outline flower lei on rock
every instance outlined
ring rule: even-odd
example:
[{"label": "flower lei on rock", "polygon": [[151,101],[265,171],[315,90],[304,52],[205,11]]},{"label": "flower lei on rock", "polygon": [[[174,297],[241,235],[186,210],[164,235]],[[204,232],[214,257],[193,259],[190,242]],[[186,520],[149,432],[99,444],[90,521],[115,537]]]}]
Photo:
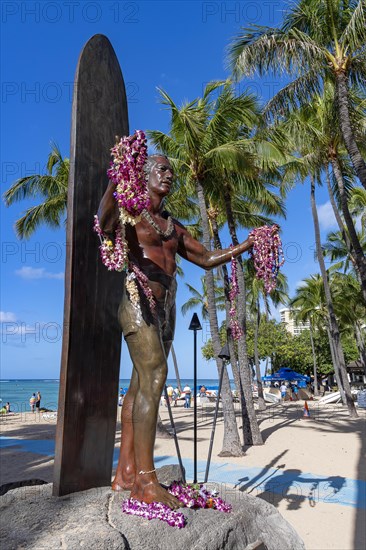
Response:
[{"label": "flower lei on rock", "polygon": [[155,301],[146,277],[139,268],[128,259],[128,246],[125,236],[125,228],[126,224],[134,225],[140,221],[142,213],[149,206],[150,202],[146,182],[144,167],[147,157],[146,137],[143,131],[137,129],[133,135],[124,137],[110,150],[113,159],[107,172],[108,178],[117,186],[114,195],[117,202],[119,211],[119,223],[115,232],[114,241],[102,231],[97,214],[94,218],[94,229],[101,241],[100,250],[102,262],[108,269],[120,272],[127,271],[126,286],[132,303],[137,309],[139,306],[139,296],[137,282],[145,295],[152,311],[155,306]]},{"label": "flower lei on rock", "polygon": [[[218,497],[218,491],[210,491],[202,484],[185,484],[174,482],[168,487],[168,492],[170,493],[183,503],[186,507],[195,509],[202,508],[212,508],[227,513],[231,511],[232,507],[222,499]],[[167,523],[171,526],[181,528],[185,527],[187,520],[183,513],[171,509],[166,505],[162,503],[156,502],[149,504],[131,498],[122,501],[122,511],[127,514],[139,516],[149,520],[158,519]]]},{"label": "flower lei on rock", "polygon": [[212,508],[224,512],[230,512],[233,507],[218,496],[218,490],[209,491],[203,484],[184,484],[176,482],[173,482],[168,489],[169,492],[184,504],[187,508]]},{"label": "flower lei on rock", "polygon": [[239,294],[239,291],[237,275],[237,262],[236,258],[232,257],[231,262],[231,269],[230,288],[229,292],[230,308],[229,314],[230,318],[230,327],[232,338],[237,341],[243,335],[243,331],[239,324],[237,316],[237,298]]},{"label": "flower lei on rock", "polygon": [[254,261],[254,265],[256,270],[256,277],[263,280],[265,292],[268,294],[276,288],[277,276],[280,268],[284,263],[284,257],[282,247],[282,243],[278,231],[277,226],[262,226],[251,231],[249,235],[254,238],[254,243],[252,248],[249,252]]}]

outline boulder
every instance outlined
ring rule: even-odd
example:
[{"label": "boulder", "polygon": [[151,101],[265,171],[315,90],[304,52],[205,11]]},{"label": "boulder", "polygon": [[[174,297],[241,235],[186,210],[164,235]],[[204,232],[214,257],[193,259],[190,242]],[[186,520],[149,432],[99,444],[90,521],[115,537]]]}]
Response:
[{"label": "boulder", "polygon": [[[191,510],[186,508],[181,509],[187,519],[187,526],[182,529],[171,527],[163,521],[145,519],[121,513],[121,501],[129,496],[127,492],[113,493],[109,487],[97,488],[61,497],[52,497],[52,483],[44,485],[23,487],[8,491],[0,500],[1,528],[0,547],[9,550],[24,548],[38,550],[59,548],[73,550],[82,546],[90,550],[113,550],[118,549],[141,550],[183,548],[206,550],[234,549],[239,550],[304,550],[304,544],[293,528],[286,522],[275,508],[260,498],[247,495],[231,489],[220,495],[233,504],[232,513],[225,513],[210,509]],[[167,484],[179,477],[179,467],[163,467],[159,480]]]}]

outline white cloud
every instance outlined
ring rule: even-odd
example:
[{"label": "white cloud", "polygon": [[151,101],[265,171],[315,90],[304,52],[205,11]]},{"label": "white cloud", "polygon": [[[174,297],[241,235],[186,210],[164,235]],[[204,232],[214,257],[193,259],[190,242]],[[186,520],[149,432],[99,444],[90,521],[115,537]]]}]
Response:
[{"label": "white cloud", "polygon": [[64,272],[55,273],[49,272],[44,268],[34,268],[29,266],[25,266],[20,269],[15,271],[15,274],[23,278],[28,280],[43,279],[64,279]]},{"label": "white cloud", "polygon": [[328,200],[325,204],[317,206],[319,221],[321,228],[327,230],[334,229],[338,227],[331,203]]},{"label": "white cloud", "polygon": [[0,311],[0,322],[15,322],[16,320],[16,315],[12,312],[8,312]]}]

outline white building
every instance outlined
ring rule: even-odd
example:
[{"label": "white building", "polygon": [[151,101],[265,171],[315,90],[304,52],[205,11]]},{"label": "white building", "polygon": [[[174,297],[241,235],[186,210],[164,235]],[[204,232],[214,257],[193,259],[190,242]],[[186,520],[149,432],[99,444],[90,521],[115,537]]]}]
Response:
[{"label": "white building", "polygon": [[304,323],[294,320],[293,315],[295,310],[288,308],[284,308],[280,310],[281,319],[281,323],[284,323],[288,332],[289,332],[293,335],[298,335],[305,330],[310,330],[310,322],[308,321]]}]

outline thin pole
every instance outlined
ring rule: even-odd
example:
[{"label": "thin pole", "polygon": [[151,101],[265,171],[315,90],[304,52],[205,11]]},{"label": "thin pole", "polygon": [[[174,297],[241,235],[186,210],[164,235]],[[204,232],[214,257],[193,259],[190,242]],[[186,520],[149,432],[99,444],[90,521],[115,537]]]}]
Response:
[{"label": "thin pole", "polygon": [[183,483],[186,483],[185,475],[185,471],[183,465],[181,456],[180,451],[178,439],[177,437],[176,430],[170,403],[166,385],[165,383],[164,390],[164,394],[168,409],[168,410],[170,421],[172,428],[175,445],[181,473]]},{"label": "thin pole", "polygon": [[197,332],[198,331],[194,330],[194,478],[193,483],[197,483],[197,399],[196,395],[197,377]]},{"label": "thin pole", "polygon": [[213,424],[211,434],[210,443],[207,461],[205,474],[204,483],[207,483],[208,479],[210,465],[213,445],[215,432],[218,413],[220,396],[222,387],[223,377],[225,366],[225,362],[223,359],[222,366],[220,376],[219,386],[218,390],[216,403]]}]

